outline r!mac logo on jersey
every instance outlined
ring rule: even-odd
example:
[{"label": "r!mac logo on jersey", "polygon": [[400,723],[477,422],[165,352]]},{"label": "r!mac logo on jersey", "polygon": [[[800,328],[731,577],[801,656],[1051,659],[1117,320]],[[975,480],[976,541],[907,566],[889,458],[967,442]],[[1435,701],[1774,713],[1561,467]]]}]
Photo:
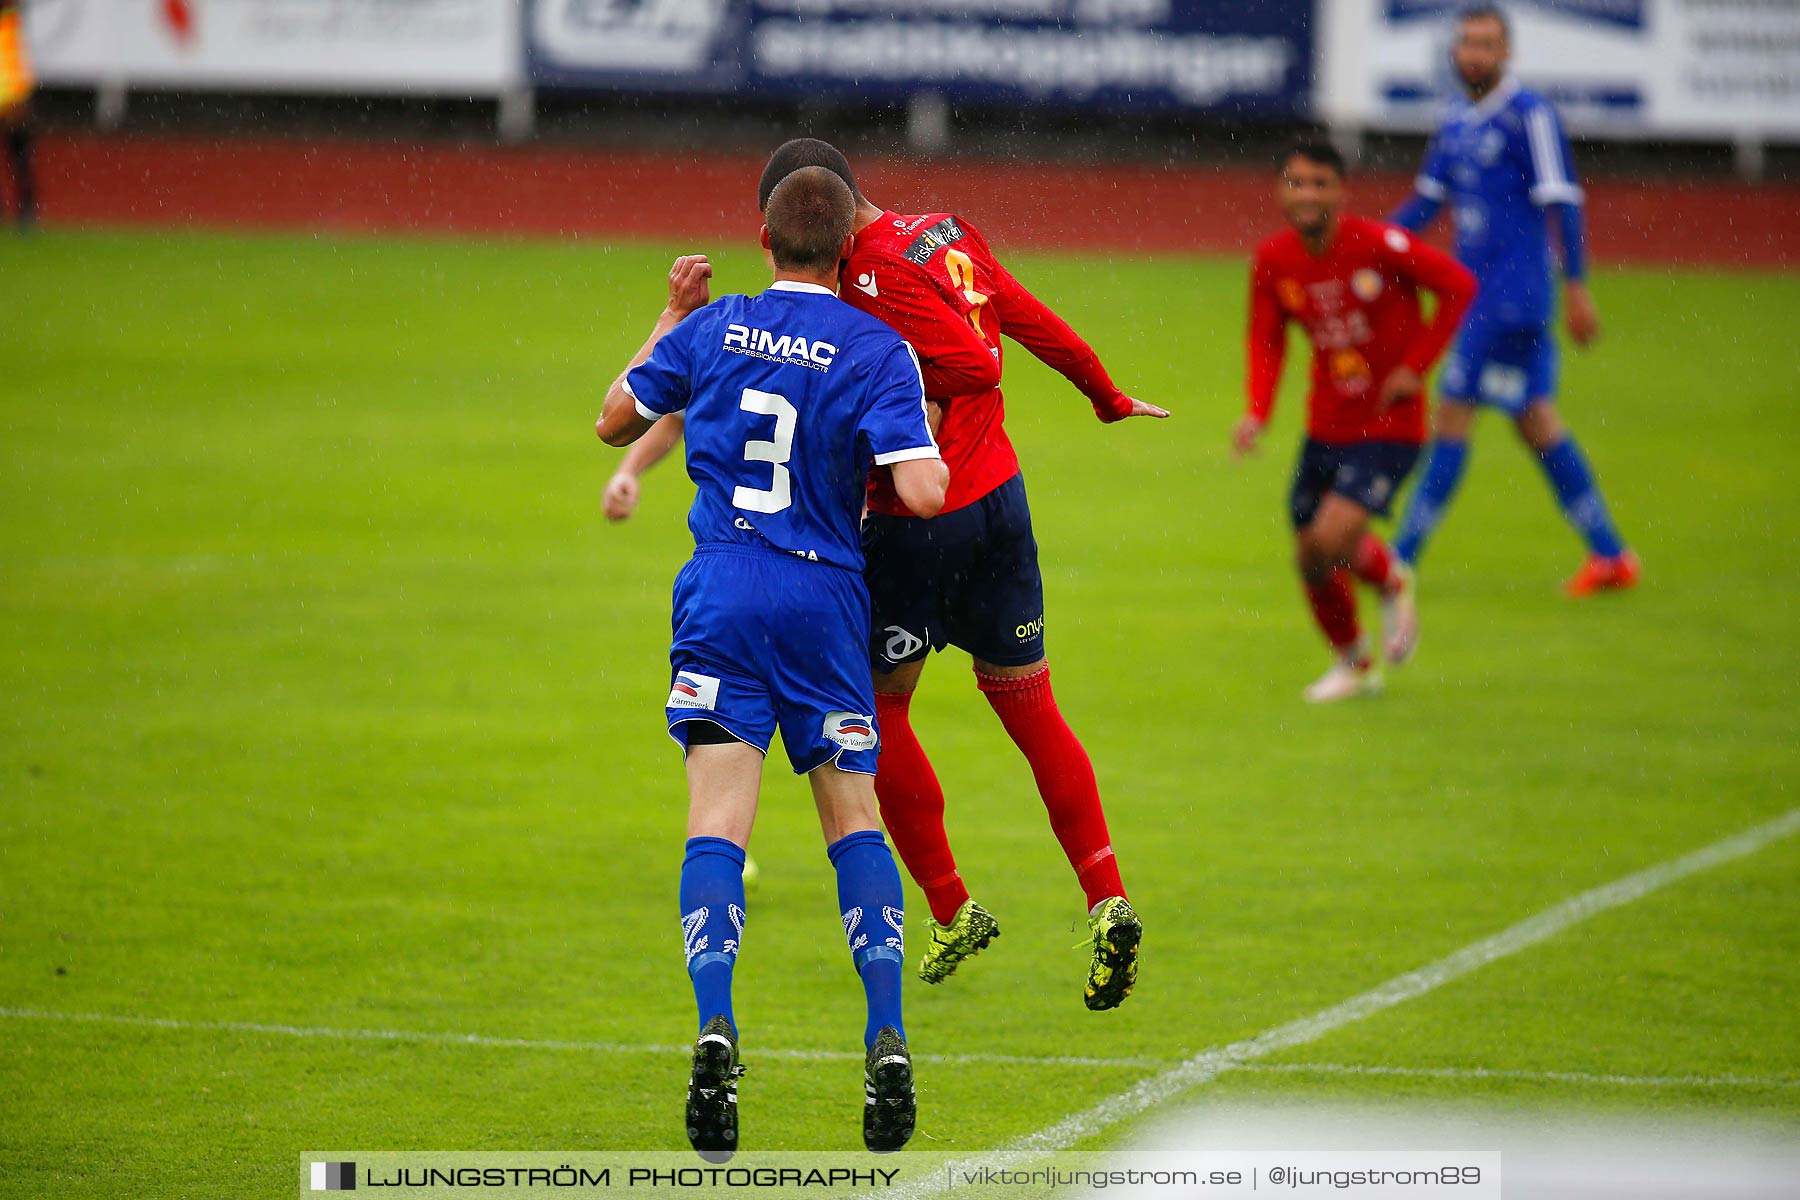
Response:
[{"label": "r!mac logo on jersey", "polygon": [[717,696],[720,682],[718,678],[685,671],[677,672],[666,704],[667,708],[688,708],[714,710],[717,704]]},{"label": "r!mac logo on jersey", "polygon": [[809,341],[805,336],[786,334],[778,336],[769,331],[732,324],[727,326],[723,346],[727,350],[773,361],[794,363],[824,369],[832,365],[838,350],[837,346],[818,340]]},{"label": "r!mac logo on jersey", "polygon": [[877,740],[872,717],[845,711],[834,711],[827,714],[824,721],[824,737],[850,751],[872,750],[877,746]]}]

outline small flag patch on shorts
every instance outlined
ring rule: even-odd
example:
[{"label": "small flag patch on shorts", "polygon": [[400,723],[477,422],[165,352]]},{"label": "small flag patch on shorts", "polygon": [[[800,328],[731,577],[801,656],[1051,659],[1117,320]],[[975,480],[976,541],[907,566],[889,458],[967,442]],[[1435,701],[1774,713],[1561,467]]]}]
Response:
[{"label": "small flag patch on shorts", "polygon": [[666,706],[670,708],[689,708],[711,710],[716,708],[720,679],[686,671],[679,671],[675,676]]},{"label": "small flag patch on shorts", "polygon": [[348,1190],[356,1190],[356,1171],[354,1162],[314,1162],[310,1164],[311,1178],[311,1191]]},{"label": "small flag patch on shorts", "polygon": [[847,750],[858,751],[874,749],[877,743],[872,717],[843,711],[834,711],[827,714],[824,724],[824,733],[826,738]]}]

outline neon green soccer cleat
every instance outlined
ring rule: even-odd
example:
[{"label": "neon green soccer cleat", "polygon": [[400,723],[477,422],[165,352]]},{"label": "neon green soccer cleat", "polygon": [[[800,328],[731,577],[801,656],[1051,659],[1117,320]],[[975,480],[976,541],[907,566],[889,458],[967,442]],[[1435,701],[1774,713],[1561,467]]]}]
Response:
[{"label": "neon green soccer cleat", "polygon": [[1141,920],[1124,897],[1116,896],[1103,900],[1089,916],[1092,941],[1093,957],[1085,992],[1085,1004],[1091,1010],[1098,1011],[1116,1008],[1130,993],[1137,979],[1137,955],[1142,933]]},{"label": "neon green soccer cleat", "polygon": [[1000,934],[1000,929],[993,915],[971,899],[963,902],[949,926],[945,927],[932,920],[926,948],[919,969],[919,977],[928,984],[940,983],[954,973],[963,960],[978,953]]}]

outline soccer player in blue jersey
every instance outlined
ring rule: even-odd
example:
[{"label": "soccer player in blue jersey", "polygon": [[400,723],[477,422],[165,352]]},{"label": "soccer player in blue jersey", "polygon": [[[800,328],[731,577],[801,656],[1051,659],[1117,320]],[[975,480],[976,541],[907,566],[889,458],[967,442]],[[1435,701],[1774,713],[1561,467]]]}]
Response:
[{"label": "soccer player in blue jersey", "polygon": [[773,286],[757,296],[728,296],[707,304],[710,267],[702,255],[679,258],[669,276],[669,301],[650,338],[608,391],[597,433],[611,446],[628,446],[668,413],[685,413],[687,466],[698,490],[688,519],[696,550],[675,581],[668,728],[685,753],[690,803],[680,894],[683,935],[700,1020],[685,1111],[689,1140],[711,1162],[726,1159],[737,1146],[738,1040],[730,984],[746,921],[742,868],[757,805],[763,762],[777,727],[794,771],[808,776],[837,881],[841,918],[866,995],[864,1140],[871,1151],[899,1150],[917,1119],[911,1065],[902,1023],[903,894],[896,864],[881,832],[873,785],[879,736],[866,657],[870,603],[864,580],[860,526],[865,480],[872,465],[888,465],[910,511],[929,518],[944,504],[949,475],[929,428],[918,359],[898,333],[837,299],[838,262],[848,253],[854,204],[849,188],[829,170],[796,171],[772,196],[762,237],[775,269]]},{"label": "soccer player in blue jersey", "polygon": [[1567,327],[1573,341],[1584,348],[1598,336],[1600,322],[1585,280],[1582,192],[1575,182],[1567,140],[1554,107],[1508,74],[1509,24],[1500,8],[1482,3],[1462,10],[1453,52],[1454,66],[1467,94],[1434,136],[1413,197],[1391,216],[1393,222],[1415,231],[1429,224],[1447,200],[1453,208],[1458,257],[1478,276],[1479,295],[1443,368],[1431,450],[1423,479],[1411,499],[1394,549],[1414,565],[1449,505],[1462,476],[1476,407],[1490,404],[1512,417],[1521,436],[1534,450],[1567,519],[1585,541],[1590,555],[1566,587],[1571,596],[1633,586],[1639,577],[1639,562],[1621,541],[1589,464],[1554,408],[1558,369],[1549,227],[1554,224],[1561,247]]}]

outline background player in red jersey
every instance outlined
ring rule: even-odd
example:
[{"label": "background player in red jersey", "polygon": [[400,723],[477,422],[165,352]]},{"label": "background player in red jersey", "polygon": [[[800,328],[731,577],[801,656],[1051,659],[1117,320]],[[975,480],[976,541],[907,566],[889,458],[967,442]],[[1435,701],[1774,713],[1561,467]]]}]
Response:
[{"label": "background player in red jersey", "polygon": [[[1417,643],[1412,573],[1368,527],[1371,515],[1385,516],[1395,493],[1416,462],[1427,431],[1422,377],[1444,351],[1477,292],[1474,276],[1450,257],[1395,227],[1353,215],[1340,215],[1346,166],[1335,148],[1323,143],[1298,145],[1283,161],[1277,196],[1290,227],[1257,247],[1252,271],[1248,352],[1248,411],[1234,430],[1234,447],[1239,454],[1254,450],[1271,414],[1285,356],[1288,321],[1300,322],[1314,346],[1308,424],[1289,502],[1298,544],[1298,565],[1315,618],[1338,656],[1330,671],[1303,692],[1309,702],[1335,701],[1380,689],[1380,673],[1359,629],[1351,574],[1376,588],[1382,600],[1385,655],[1390,663],[1404,662]],[[1419,289],[1434,292],[1437,306],[1429,321],[1421,313]]]}]

